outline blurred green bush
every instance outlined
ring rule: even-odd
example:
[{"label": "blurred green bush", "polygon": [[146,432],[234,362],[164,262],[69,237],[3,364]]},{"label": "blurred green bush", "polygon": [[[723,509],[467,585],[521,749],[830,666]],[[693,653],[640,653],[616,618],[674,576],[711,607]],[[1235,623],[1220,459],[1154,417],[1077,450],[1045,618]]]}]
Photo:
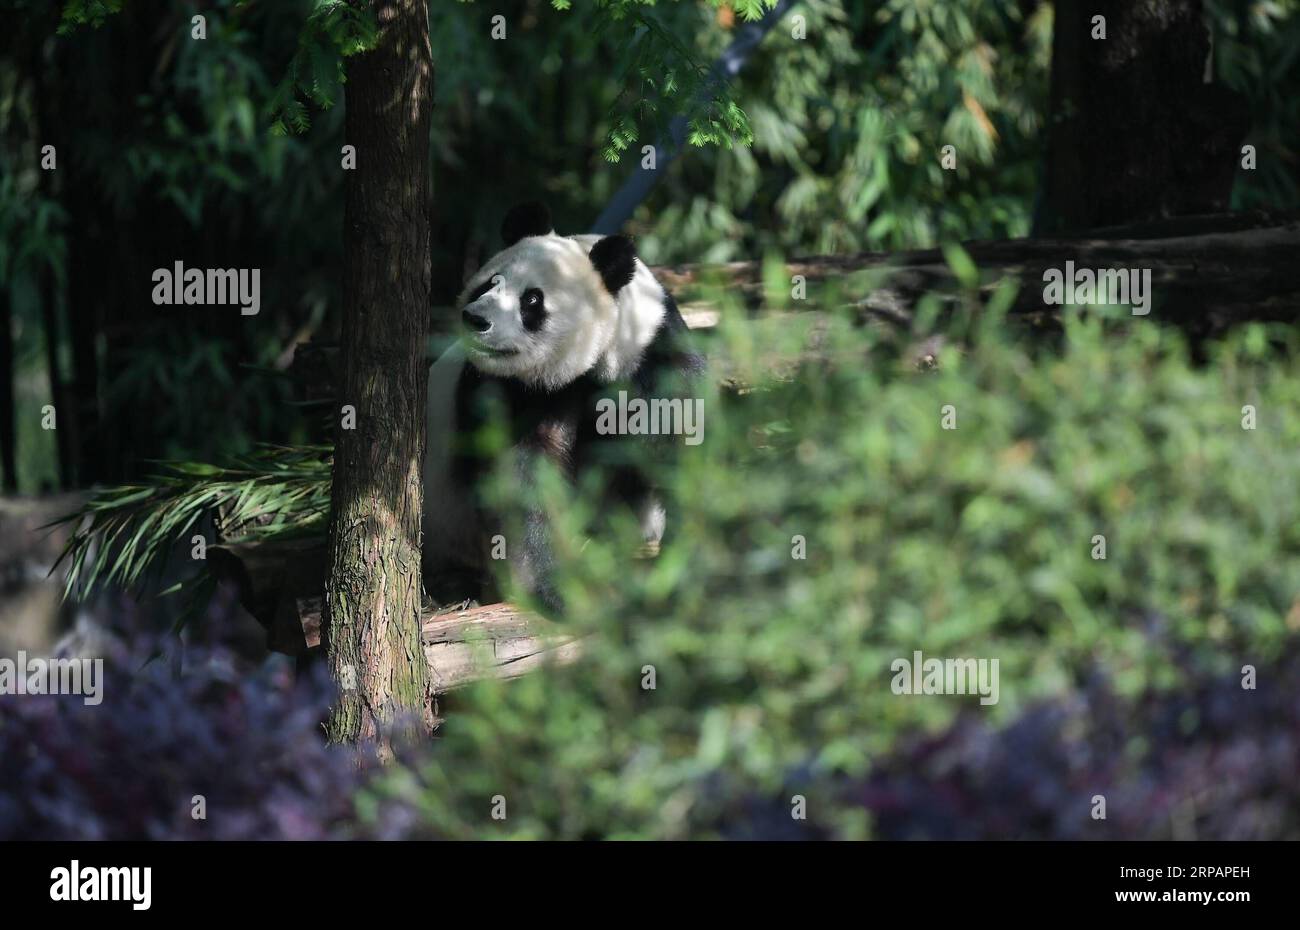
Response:
[{"label": "blurred green bush", "polygon": [[[1208,677],[1226,677],[1279,659],[1300,630],[1300,377],[1295,333],[1251,327],[1214,346],[1210,363],[1195,366],[1179,333],[1147,321],[1069,317],[1061,353],[1004,335],[1011,325],[994,310],[975,325],[966,348],[945,350],[931,373],[914,371],[899,346],[837,318],[815,353],[787,377],[764,377],[774,355],[797,352],[801,338],[754,347],[748,325],[723,326],[709,352],[753,377],[744,393],[706,393],[704,443],[681,451],[679,467],[664,476],[676,501],[666,545],[656,561],[628,564],[636,530],[570,547],[562,568],[570,624],[591,635],[585,660],[508,683],[484,683],[452,697],[449,719],[430,761],[389,774],[378,794],[415,803],[437,835],[464,837],[695,837],[722,833],[738,799],[806,796],[835,836],[871,836],[866,809],[835,786],[865,775],[906,740],[944,730],[963,710],[996,732],[1038,701],[1069,698],[1100,677],[1121,702],[1171,692]],[[999,659],[1000,702],[987,708],[970,696],[896,696],[889,663],[916,650],[933,656]],[[556,483],[547,494],[570,539],[583,540],[594,517]],[[488,816],[495,795],[507,798],[507,820]],[[1257,411],[1257,429],[1242,429],[1245,405]],[[792,558],[795,535],[806,539],[806,559]],[[1106,537],[1106,559],[1092,558],[1097,535]],[[956,429],[940,423],[946,405],[955,407]],[[656,687],[642,688],[652,666]]]}]

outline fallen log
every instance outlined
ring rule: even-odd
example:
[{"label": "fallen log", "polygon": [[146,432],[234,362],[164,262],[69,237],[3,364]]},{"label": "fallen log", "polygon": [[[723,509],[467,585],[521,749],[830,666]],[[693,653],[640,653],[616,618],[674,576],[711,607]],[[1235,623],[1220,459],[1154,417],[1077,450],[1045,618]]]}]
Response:
[{"label": "fallen log", "polygon": [[[549,622],[529,615],[508,604],[498,603],[484,606],[466,606],[426,610],[422,618],[421,641],[431,673],[431,683],[436,694],[443,694],[475,681],[494,679],[512,679],[535,670],[548,662],[566,664],[580,657],[582,646],[578,637]],[[303,650],[315,648],[321,644],[321,598],[298,599],[298,621]]]},{"label": "fallen log", "polygon": [[60,597],[66,570],[63,566],[53,578],[50,573],[73,529],[67,525],[51,526],[58,518],[81,507],[86,499],[81,493],[67,492],[49,497],[0,497],[0,655],[14,655],[21,649],[33,654],[48,655],[63,632],[62,615],[67,612]]},{"label": "fallen log", "polygon": [[[1231,326],[1248,321],[1295,321],[1300,313],[1300,215],[1248,212],[1178,218],[1097,230],[1069,237],[964,242],[962,247],[979,273],[979,295],[987,297],[1009,280],[1021,285],[1011,313],[1038,318],[1056,318],[1064,308],[1043,303],[1043,274],[1047,269],[1063,269],[1068,260],[1081,269],[1151,269],[1155,304],[1148,319],[1178,325],[1195,338],[1215,337]],[[909,329],[919,301],[927,295],[937,296],[946,308],[960,306],[968,295],[941,249],[795,259],[784,263],[783,278],[793,282],[798,275],[810,286],[804,301],[764,291],[764,262],[744,261],[712,265],[666,265],[652,269],[669,290],[690,300],[708,292],[709,285],[742,295],[749,309],[772,309],[774,303],[789,309],[822,309],[817,285],[832,282],[840,284],[860,276],[840,297],[861,310],[863,317]],[[696,319],[705,328],[720,321],[717,314]]]}]

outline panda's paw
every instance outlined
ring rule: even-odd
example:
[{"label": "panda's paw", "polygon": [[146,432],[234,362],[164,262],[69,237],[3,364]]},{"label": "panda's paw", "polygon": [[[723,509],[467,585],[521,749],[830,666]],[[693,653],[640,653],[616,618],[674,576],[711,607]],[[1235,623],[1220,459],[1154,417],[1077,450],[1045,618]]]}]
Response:
[{"label": "panda's paw", "polygon": [[543,607],[546,613],[554,619],[562,619],[565,613],[565,606],[563,598],[555,587],[550,582],[545,582],[533,591],[533,596]]}]

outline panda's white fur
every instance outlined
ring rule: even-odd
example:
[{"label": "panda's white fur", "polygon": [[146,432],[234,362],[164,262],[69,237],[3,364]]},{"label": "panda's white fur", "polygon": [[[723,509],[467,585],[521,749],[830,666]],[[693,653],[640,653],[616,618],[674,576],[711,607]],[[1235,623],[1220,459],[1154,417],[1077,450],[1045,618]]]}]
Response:
[{"label": "panda's white fur", "polygon": [[422,551],[424,564],[464,563],[482,545],[473,500],[452,482],[452,440],[455,433],[455,400],[456,388],[467,360],[464,344],[458,341],[440,356],[431,368],[427,384],[426,418],[427,428],[426,454],[423,472],[423,490]]},{"label": "panda's white fur", "polygon": [[[543,392],[558,390],[589,373],[603,384],[625,379],[636,372],[648,347],[662,327],[670,298],[646,265],[636,258],[631,279],[612,296],[592,262],[590,252],[601,237],[596,235],[560,236],[552,232],[526,236],[494,256],[470,278],[456,303],[457,312],[467,310],[491,324],[487,332],[468,334],[450,348],[430,368],[427,403],[428,440],[424,472],[424,564],[478,564],[488,543],[471,495],[452,478],[452,439],[456,433],[456,392],[467,362],[489,376],[512,378]],[[665,512],[653,494],[637,505],[645,540],[656,547],[665,529]],[[542,290],[547,313],[543,325],[533,333],[524,326],[519,309],[521,295],[532,287]],[[527,551],[508,551],[513,571],[525,582],[535,574]],[[468,298],[494,278],[496,284],[469,304]]]}]

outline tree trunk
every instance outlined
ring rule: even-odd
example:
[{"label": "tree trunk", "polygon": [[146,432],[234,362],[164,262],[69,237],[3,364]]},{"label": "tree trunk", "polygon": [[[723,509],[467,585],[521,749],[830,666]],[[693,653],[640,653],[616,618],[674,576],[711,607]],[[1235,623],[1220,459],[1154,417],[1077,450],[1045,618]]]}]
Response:
[{"label": "tree trunk", "polygon": [[[77,486],[88,487],[104,478],[104,461],[100,444],[99,395],[99,362],[96,341],[103,317],[93,294],[97,281],[105,280],[96,274],[103,270],[96,259],[93,238],[100,227],[88,229],[91,223],[72,223],[68,239],[68,267],[71,271],[67,285],[69,326],[72,354],[71,397],[66,409],[57,409],[58,429],[68,429]],[[85,185],[75,182],[68,185],[70,192],[67,198],[69,216],[85,216],[75,210],[76,205],[87,206],[94,201],[77,196],[76,189]]]},{"label": "tree trunk", "polygon": [[[71,355],[71,372],[64,389],[65,406],[56,406],[57,430],[66,434],[69,469],[76,487],[89,487],[105,479],[108,473],[102,440],[99,337],[103,327],[105,305],[117,298],[119,280],[103,257],[110,244],[125,235],[108,204],[108,191],[76,156],[78,132],[90,132],[114,117],[107,115],[113,99],[134,99],[134,94],[120,93],[122,87],[105,87],[106,81],[78,81],[74,76],[79,61],[94,61],[102,69],[97,36],[84,33],[53,44],[43,94],[42,131],[57,149],[60,168],[49,181],[57,186],[59,202],[67,216],[77,218],[66,226],[66,272],[61,282]],[[122,79],[109,70],[110,80]]]},{"label": "tree trunk", "polygon": [[[47,268],[40,271],[40,297],[45,335],[46,362],[51,395],[51,402],[55,409],[57,417],[66,415],[64,383],[59,362],[60,328],[54,273]],[[58,429],[56,420],[55,436],[58,470],[57,486],[64,491],[72,486],[71,461],[67,429]]]},{"label": "tree trunk", "polygon": [[428,178],[432,69],[426,0],[378,0],[373,4],[380,31],[376,48],[349,61],[346,89],[346,140],[356,147],[356,168],[348,173],[345,221],[341,404],[355,407],[355,428],[339,428],[336,444],[325,605],[329,665],[341,692],[326,728],[331,741],[379,740],[383,752],[385,729],[407,713],[429,727],[429,677],[420,642],[421,577],[420,572],[421,471],[424,448],[425,349],[430,281]]},{"label": "tree trunk", "polygon": [[[1207,80],[1210,40],[1200,0],[1056,0],[1046,183],[1035,235],[1047,235],[1163,217],[1223,211],[1228,205],[1241,142],[1250,124],[1246,102],[1233,91]],[[1095,17],[1105,17],[1105,38],[1094,37]]]},{"label": "tree trunk", "polygon": [[[45,352],[51,399],[56,414],[55,437],[57,460],[57,485],[62,491],[73,487],[75,479],[67,425],[72,418],[65,404],[65,385],[60,364],[61,329],[58,303],[61,291],[53,267],[46,265],[37,271],[38,290],[45,336]],[[51,77],[45,66],[41,41],[32,40],[28,66],[33,80],[35,104],[33,110],[33,123],[38,144],[46,144],[51,117],[58,118],[52,111],[58,90],[50,87]],[[60,191],[56,182],[57,172],[41,171],[41,193],[58,203]],[[59,428],[57,418],[63,418],[64,428]]]},{"label": "tree trunk", "polygon": [[0,285],[0,472],[2,472],[3,490],[7,493],[13,494],[17,492],[15,423],[14,416],[14,383],[16,376],[12,327],[11,299],[12,291],[7,281]]}]

